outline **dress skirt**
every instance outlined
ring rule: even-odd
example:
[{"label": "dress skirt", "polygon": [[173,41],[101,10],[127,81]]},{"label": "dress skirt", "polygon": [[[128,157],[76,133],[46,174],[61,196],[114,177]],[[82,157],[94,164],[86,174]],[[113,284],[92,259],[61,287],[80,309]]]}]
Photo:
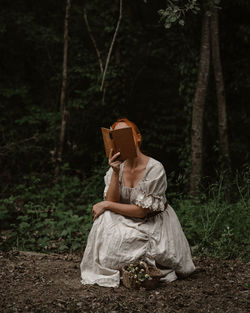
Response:
[{"label": "dress skirt", "polygon": [[101,286],[112,287],[118,287],[120,283],[120,269],[125,265],[133,262],[139,259],[142,259],[153,265],[158,266],[165,275],[162,280],[169,281],[173,281],[179,276],[184,277],[189,275],[195,270],[190,251],[189,245],[183,231],[175,212],[171,206],[167,205],[166,209],[157,215],[147,218],[142,219],[138,218],[131,218],[120,215],[107,210],[95,220],[89,235],[86,248],[80,265],[82,284],[97,284]]}]

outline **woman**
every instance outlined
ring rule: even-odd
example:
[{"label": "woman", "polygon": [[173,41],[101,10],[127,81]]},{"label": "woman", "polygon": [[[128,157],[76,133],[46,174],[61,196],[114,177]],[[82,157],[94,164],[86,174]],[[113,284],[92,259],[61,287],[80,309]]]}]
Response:
[{"label": "woman", "polygon": [[192,260],[189,246],[178,219],[172,207],[167,204],[165,196],[167,185],[165,170],[160,162],[143,154],[140,149],[141,141],[141,135],[136,125],[127,119],[118,119],[112,126],[112,130],[127,127],[132,127],[137,153],[135,158],[126,160],[122,163],[118,160],[119,152],[113,155],[111,150],[109,160],[110,168],[107,172],[105,178],[104,201],[98,203],[93,206],[93,212],[94,222],[88,238],[87,244],[80,267],[83,284],[95,284],[108,287],[118,287],[120,282],[120,269],[126,264],[133,262],[139,259],[143,259],[148,263],[160,267],[166,281],[174,281],[178,276],[185,277],[192,273],[195,268]]}]

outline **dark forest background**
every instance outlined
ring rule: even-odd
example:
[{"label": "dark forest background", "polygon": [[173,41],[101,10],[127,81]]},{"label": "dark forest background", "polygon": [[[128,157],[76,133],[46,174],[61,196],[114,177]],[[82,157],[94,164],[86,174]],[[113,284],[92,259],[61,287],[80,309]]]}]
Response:
[{"label": "dark forest background", "polygon": [[191,166],[191,138],[192,104],[196,88],[200,51],[202,13],[186,12],[184,26],[175,23],[169,28],[165,28],[157,11],[166,8],[167,2],[159,0],[149,1],[124,1],[122,20],[112,52],[105,82],[105,93],[100,92],[102,78],[97,55],[84,20],[84,7],[104,65],[110,47],[119,14],[119,1],[86,1],[72,0],[69,23],[68,60],[68,75],[66,95],[67,111],[67,122],[59,178],[54,176],[56,164],[55,155],[59,140],[61,123],[60,97],[61,93],[64,38],[64,24],[66,1],[1,0],[0,23],[0,111],[0,202],[1,244],[4,249],[14,248],[48,251],[77,251],[82,249],[92,222],[91,209],[93,203],[102,199],[103,177],[108,167],[104,151],[100,127],[108,127],[119,117],[125,116],[139,125],[143,138],[143,152],[164,163],[168,179],[167,197],[177,212],[194,253],[210,253],[223,257],[246,256],[246,252],[249,224],[249,150],[250,134],[249,130],[250,66],[250,1],[220,1],[219,18],[220,50],[225,86],[230,157],[230,166],[222,166],[219,144],[217,107],[214,74],[210,71],[203,123],[203,172],[198,195],[189,197],[189,182]]}]

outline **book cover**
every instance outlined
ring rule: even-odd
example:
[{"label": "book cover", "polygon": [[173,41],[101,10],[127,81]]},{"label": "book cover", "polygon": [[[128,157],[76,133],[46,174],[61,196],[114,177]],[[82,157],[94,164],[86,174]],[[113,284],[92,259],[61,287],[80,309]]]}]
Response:
[{"label": "book cover", "polygon": [[113,149],[114,153],[120,152],[120,156],[119,156],[118,160],[123,161],[127,159],[127,158],[131,158],[136,157],[136,149],[133,135],[132,128],[130,127],[125,127],[127,128],[115,129],[117,130],[112,130],[105,128],[101,128],[106,155],[108,157],[109,157],[110,149]]}]

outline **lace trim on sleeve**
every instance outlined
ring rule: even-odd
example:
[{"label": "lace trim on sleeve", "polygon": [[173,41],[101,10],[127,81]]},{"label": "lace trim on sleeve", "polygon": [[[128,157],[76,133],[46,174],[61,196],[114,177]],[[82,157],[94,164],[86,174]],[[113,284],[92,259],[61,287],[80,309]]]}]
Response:
[{"label": "lace trim on sleeve", "polygon": [[146,193],[140,192],[137,196],[135,200],[135,204],[143,208],[149,208],[151,212],[152,211],[164,211],[165,209],[165,197],[161,196],[149,195],[144,194]]}]

